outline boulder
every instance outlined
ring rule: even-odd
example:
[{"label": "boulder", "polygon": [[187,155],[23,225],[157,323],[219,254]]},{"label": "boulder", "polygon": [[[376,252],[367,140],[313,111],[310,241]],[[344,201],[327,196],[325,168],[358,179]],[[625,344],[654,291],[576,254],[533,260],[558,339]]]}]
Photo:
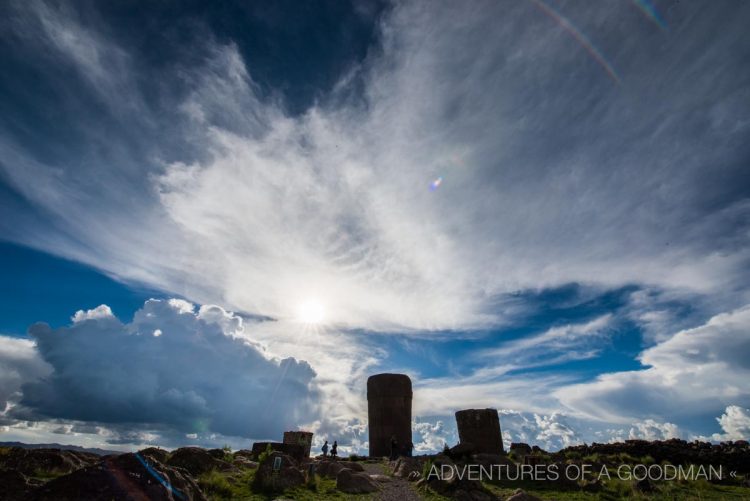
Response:
[{"label": "boulder", "polygon": [[340,463],[344,468],[357,472],[364,472],[364,467],[360,464],[355,462],[347,461],[348,462],[344,462]]},{"label": "boulder", "polygon": [[414,458],[401,457],[394,463],[393,472],[394,476],[401,478],[408,478],[413,477],[414,472],[421,476],[422,469],[422,465],[420,461]]},{"label": "boulder", "polygon": [[33,490],[43,482],[30,479],[18,471],[14,470],[0,470],[0,486],[3,486],[0,490],[0,501],[21,501],[27,499]]},{"label": "boulder", "polygon": [[392,478],[386,475],[380,474],[369,474],[370,478],[374,481],[380,483],[388,483],[392,482]]},{"label": "boulder", "polygon": [[[280,452],[273,452],[259,464],[254,479],[254,486],[265,491],[281,491],[305,484],[305,477],[303,473],[299,468],[297,463],[292,457]],[[278,464],[279,468],[274,470],[274,464]],[[280,462],[275,459],[280,457]]]},{"label": "boulder", "polygon": [[231,465],[225,461],[216,458],[207,451],[201,448],[195,447],[183,447],[172,452],[167,461],[166,464],[170,466],[183,468],[189,472],[193,477],[197,477],[214,469],[223,470],[231,469]]},{"label": "boulder", "polygon": [[510,448],[510,452],[514,452],[518,455],[526,455],[532,453],[532,448],[528,444],[524,443],[511,443]]},{"label": "boulder", "polygon": [[173,501],[203,501],[207,499],[192,478],[176,469],[136,454],[129,453],[104,458],[96,465],[86,467],[64,476],[52,480],[35,490],[28,499],[36,501],[66,501],[70,500],[107,501],[115,499]]},{"label": "boulder", "polygon": [[336,479],[339,472],[344,469],[348,469],[341,463],[336,461],[328,460],[322,460],[317,463],[315,469],[318,475],[333,479]]},{"label": "boulder", "polygon": [[216,448],[218,449],[213,449],[207,450],[208,454],[217,459],[221,459],[222,459],[222,461],[227,453],[224,449],[220,449]]},{"label": "boulder", "polygon": [[368,474],[353,471],[348,469],[342,469],[338,474],[336,478],[336,485],[337,489],[343,492],[351,494],[357,494],[377,492],[379,488],[374,480]]},{"label": "boulder", "polygon": [[169,452],[163,449],[156,447],[148,447],[137,452],[143,457],[148,457],[152,459],[161,463],[166,463],[169,455]]},{"label": "boulder", "polygon": [[25,449],[13,446],[7,453],[0,456],[0,468],[17,471],[28,477],[32,477],[41,473],[48,475],[61,475],[70,473],[86,466],[96,464],[100,459],[98,455],[77,451],[41,448],[37,449]]},{"label": "boulder", "polygon": [[235,467],[249,469],[256,468],[258,467],[258,463],[244,456],[235,456],[232,463]]}]

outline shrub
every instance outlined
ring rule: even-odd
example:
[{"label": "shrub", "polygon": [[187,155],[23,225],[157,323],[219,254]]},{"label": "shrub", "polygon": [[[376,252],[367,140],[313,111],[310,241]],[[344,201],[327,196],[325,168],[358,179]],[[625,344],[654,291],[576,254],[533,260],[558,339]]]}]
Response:
[{"label": "shrub", "polygon": [[273,452],[273,450],[270,444],[268,444],[265,451],[260,454],[258,458],[258,463],[263,463]]},{"label": "shrub", "polygon": [[214,496],[228,499],[232,497],[232,489],[227,479],[216,470],[212,470],[199,476],[198,481],[199,486],[204,493],[210,496]]}]

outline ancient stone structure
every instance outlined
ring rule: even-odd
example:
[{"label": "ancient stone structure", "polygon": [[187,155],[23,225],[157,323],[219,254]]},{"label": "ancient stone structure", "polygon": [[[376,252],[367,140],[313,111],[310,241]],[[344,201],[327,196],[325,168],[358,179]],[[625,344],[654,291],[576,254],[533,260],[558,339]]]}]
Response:
[{"label": "ancient stone structure", "polygon": [[498,413],[496,409],[469,409],[456,412],[456,417],[459,439],[461,444],[469,443],[473,445],[474,452],[481,453],[492,453],[494,454],[503,452],[503,446]]},{"label": "ancient stone structure", "polygon": [[300,431],[285,431],[283,437],[283,444],[295,444],[303,447],[303,457],[307,458],[310,454],[312,442],[313,434],[312,432]]},{"label": "ancient stone structure", "polygon": [[411,455],[411,424],[412,388],[411,381],[408,376],[401,374],[379,374],[368,377],[367,386],[368,412],[369,422],[369,456],[389,456],[391,452],[391,439],[395,436],[401,455]]}]

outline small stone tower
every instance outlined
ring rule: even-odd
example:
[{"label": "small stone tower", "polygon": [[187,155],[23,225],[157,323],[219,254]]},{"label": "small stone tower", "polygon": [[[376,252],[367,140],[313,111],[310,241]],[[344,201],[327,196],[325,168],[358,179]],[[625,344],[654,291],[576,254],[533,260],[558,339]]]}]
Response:
[{"label": "small stone tower", "polygon": [[391,455],[391,438],[395,436],[400,449],[406,453],[412,437],[411,428],[412,385],[409,377],[402,374],[377,374],[368,378],[367,389],[369,428],[369,455],[374,457]]},{"label": "small stone tower", "polygon": [[289,445],[298,445],[302,447],[302,458],[309,458],[313,436],[313,432],[299,431],[285,431],[283,437],[283,443]]},{"label": "small stone tower", "polygon": [[460,443],[471,443],[474,447],[475,452],[496,454],[504,452],[498,413],[496,409],[487,408],[489,409],[470,409],[457,411],[455,415],[456,419]]}]

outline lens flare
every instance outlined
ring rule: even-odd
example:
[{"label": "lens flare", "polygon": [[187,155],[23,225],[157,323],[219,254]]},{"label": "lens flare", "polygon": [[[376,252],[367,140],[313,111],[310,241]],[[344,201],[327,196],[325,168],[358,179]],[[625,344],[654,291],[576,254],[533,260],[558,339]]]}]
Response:
[{"label": "lens flare", "polygon": [[607,61],[603,55],[592,43],[589,39],[568,20],[561,14],[545,3],[540,0],[529,0],[541,11],[553,20],[573,37],[599,64],[603,68],[613,81],[620,85],[621,80],[611,64]]},{"label": "lens flare", "polygon": [[437,178],[431,182],[429,187],[430,191],[435,191],[441,185],[443,181],[443,177],[439,177]]},{"label": "lens flare", "polygon": [[662,29],[667,29],[667,24],[663,17],[660,14],[656,7],[652,4],[650,0],[633,0],[634,5],[650,20],[655,24]]}]

